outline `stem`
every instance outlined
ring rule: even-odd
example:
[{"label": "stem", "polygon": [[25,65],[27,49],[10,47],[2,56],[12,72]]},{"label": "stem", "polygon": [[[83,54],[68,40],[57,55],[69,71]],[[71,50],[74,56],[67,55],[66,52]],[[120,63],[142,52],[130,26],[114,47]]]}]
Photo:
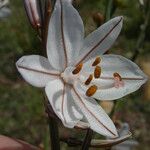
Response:
[{"label": "stem", "polygon": [[141,26],[141,28],[139,36],[137,40],[137,41],[134,53],[131,59],[133,61],[135,61],[138,56],[140,53],[140,48],[142,48],[144,43],[146,32],[146,31],[150,17],[150,4],[149,0],[147,2],[147,4],[148,10],[144,13],[146,14],[143,14],[145,22],[144,20],[144,22]]},{"label": "stem", "polygon": [[[118,141],[117,139],[111,140],[106,140],[92,139],[89,146],[91,148],[108,148],[110,149],[111,147],[121,143],[129,139],[132,135],[130,132],[129,133],[120,139]],[[68,137],[70,138],[62,137],[60,139],[61,141],[66,143],[67,145],[71,147],[75,147],[79,146],[83,144],[83,141],[76,138]],[[87,148],[86,150],[88,150]]]},{"label": "stem", "polygon": [[59,131],[57,121],[59,120],[55,114],[50,104],[49,103],[49,102],[46,96],[44,94],[44,102],[45,110],[48,115],[48,121],[49,129],[49,133],[51,141],[51,149],[49,150],[60,150],[60,146],[59,135]]},{"label": "stem", "polygon": [[109,20],[111,18],[112,14],[113,4],[113,0],[107,0],[107,3],[105,17],[105,22]]},{"label": "stem", "polygon": [[[45,97],[44,101],[45,109],[48,115],[48,119],[49,131],[51,133],[49,133],[51,141],[51,149],[49,150],[60,150],[59,131],[57,121],[56,122],[57,116],[55,119],[55,114],[52,109],[53,108],[49,108],[49,104],[50,105],[46,97]],[[41,12],[44,12],[43,20],[42,31],[42,44],[44,49],[46,50],[47,41],[48,27],[50,17],[52,9],[51,8],[51,0],[46,0],[44,4],[45,4],[44,11],[42,9]],[[39,1],[40,3],[40,8],[42,8],[42,5],[41,0]]]},{"label": "stem", "polygon": [[91,143],[93,132],[91,129],[88,129],[84,140],[82,144],[82,146],[81,150],[88,150]]},{"label": "stem", "polygon": [[60,150],[59,135],[58,126],[56,121],[55,118],[53,118],[49,116],[49,120],[48,118],[49,123],[49,127],[51,140],[51,149],[49,150]]},{"label": "stem", "polygon": [[43,42],[45,46],[44,48],[46,49],[47,38],[48,32],[48,27],[51,14],[52,10],[52,7],[51,0],[47,0],[46,2],[45,0],[45,6],[44,19],[44,23],[43,36]]},{"label": "stem", "polygon": [[44,20],[43,13],[43,9],[41,0],[38,0],[39,8],[40,15],[42,24],[42,28],[43,28]]},{"label": "stem", "polygon": [[56,2],[56,0],[51,0],[52,4],[52,7],[53,9]]}]

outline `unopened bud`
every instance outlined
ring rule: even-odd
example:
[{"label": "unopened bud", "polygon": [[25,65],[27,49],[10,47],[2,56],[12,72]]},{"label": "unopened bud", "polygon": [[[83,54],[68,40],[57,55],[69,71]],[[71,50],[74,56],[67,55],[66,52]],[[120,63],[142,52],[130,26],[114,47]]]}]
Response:
[{"label": "unopened bud", "polygon": [[30,22],[34,29],[35,28],[39,28],[41,25],[41,20],[40,15],[38,9],[37,0],[24,0],[24,4],[28,18]]},{"label": "unopened bud", "polygon": [[93,19],[95,23],[96,23],[98,27],[102,25],[104,22],[104,17],[100,12],[97,12],[93,13]]}]

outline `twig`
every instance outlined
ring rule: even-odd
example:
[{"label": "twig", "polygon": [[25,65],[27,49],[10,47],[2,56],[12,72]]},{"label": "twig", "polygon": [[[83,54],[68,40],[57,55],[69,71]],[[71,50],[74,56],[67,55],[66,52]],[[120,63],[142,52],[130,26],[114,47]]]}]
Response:
[{"label": "twig", "polygon": [[148,28],[148,24],[150,17],[150,4],[149,0],[147,2],[147,4],[148,10],[144,12],[146,13],[142,15],[144,15],[144,22],[141,26],[141,28],[139,36],[137,40],[137,41],[134,53],[131,59],[133,61],[135,61],[138,56],[140,53],[140,48],[142,48],[144,43],[146,32],[147,26]]},{"label": "twig", "polygon": [[39,0],[38,1],[39,6],[38,4],[39,8],[39,11],[42,24],[42,28],[43,28],[44,20],[44,16],[43,9],[42,2],[43,1]]},{"label": "twig", "polygon": [[93,131],[91,129],[87,129],[87,131],[84,141],[83,141],[81,150],[88,150],[92,139]]},{"label": "twig", "polygon": [[[57,118],[52,108],[49,107],[51,107],[47,99],[47,98],[44,97],[44,101],[45,109],[48,115],[48,122],[50,134],[51,144],[51,150],[60,150],[60,146],[59,135],[58,125],[56,120]],[[51,13],[51,0],[46,0],[44,4],[45,4],[44,11],[43,10],[42,11],[42,7],[43,9],[41,0],[39,0],[39,4],[41,9],[41,14],[43,15],[43,19],[44,19],[42,24],[42,45],[45,50],[46,50],[47,41],[48,27],[50,17]],[[44,16],[43,13],[43,12],[44,12]]]},{"label": "twig", "polygon": [[[91,142],[89,146],[89,147],[94,148],[111,148],[111,147],[123,142],[130,138],[132,135],[129,131],[129,133],[123,137],[119,138],[120,139],[106,140],[99,140],[95,139],[91,140]],[[63,142],[67,143],[69,145],[67,146],[74,147],[82,145],[83,141],[75,138],[66,138],[62,137],[59,139]]]},{"label": "twig", "polygon": [[54,112],[50,104],[49,103],[49,102],[46,96],[44,94],[44,102],[45,110],[48,115],[48,122],[50,134],[51,144],[51,150],[60,150],[60,145],[59,136],[59,132],[58,128],[57,121],[59,121],[59,119]]},{"label": "twig", "polygon": [[45,7],[44,20],[43,36],[43,42],[45,46],[44,48],[46,49],[47,38],[48,32],[48,27],[51,14],[52,10],[52,7],[51,0],[47,0],[46,2],[45,0]]},{"label": "twig", "polygon": [[59,139],[59,135],[58,126],[56,121],[55,118],[53,118],[49,116],[49,120],[48,118],[49,124],[50,133],[51,141],[51,150],[60,150],[60,146],[59,141],[60,143]]},{"label": "twig", "polygon": [[107,0],[107,3],[105,15],[105,22],[109,20],[110,19],[112,15],[113,1],[114,0]]}]

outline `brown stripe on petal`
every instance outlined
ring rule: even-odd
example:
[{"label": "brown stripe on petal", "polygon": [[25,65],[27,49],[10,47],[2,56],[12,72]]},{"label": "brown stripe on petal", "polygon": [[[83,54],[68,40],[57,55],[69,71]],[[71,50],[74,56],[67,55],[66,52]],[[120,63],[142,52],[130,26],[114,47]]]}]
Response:
[{"label": "brown stripe on petal", "polygon": [[101,62],[101,58],[99,57],[97,57],[93,63],[92,66],[96,66],[97,65]]},{"label": "brown stripe on petal", "polygon": [[95,85],[91,85],[93,86],[90,86],[88,90],[86,92],[86,96],[90,97],[94,95],[95,94],[97,90],[97,86]]},{"label": "brown stripe on petal", "polygon": [[83,66],[83,64],[81,63],[71,72],[74,74],[78,74],[81,70]]},{"label": "brown stripe on petal", "polygon": [[65,65],[67,68],[68,60],[67,51],[65,38],[64,33],[64,11],[63,7],[62,0],[60,0],[60,4],[61,8],[60,11],[61,15],[60,13],[60,18],[57,19],[60,19],[61,23],[60,26],[61,34],[61,38],[64,51],[65,61]]},{"label": "brown stripe on petal", "polygon": [[103,38],[101,38],[99,42],[90,49],[80,60],[77,64],[79,64],[79,63],[84,61],[93,51],[101,45],[106,38],[110,36],[111,33],[112,35],[112,33],[120,23],[123,19],[123,17],[121,17],[119,21],[115,24],[114,23],[114,27],[113,25],[112,28],[105,34]]},{"label": "brown stripe on petal", "polygon": [[73,86],[73,88],[74,92],[79,99],[79,100],[83,106],[90,114],[99,124],[99,125],[104,127],[107,131],[111,133],[112,135],[116,136],[118,136],[114,133],[106,126],[96,117],[98,116],[95,116],[95,115],[85,104],[82,99],[82,98],[75,89]]},{"label": "brown stripe on petal", "polygon": [[94,72],[94,76],[95,78],[99,78],[101,74],[101,67],[97,66],[96,66]]},{"label": "brown stripe on petal", "polygon": [[118,78],[120,82],[122,80],[121,75],[120,77],[119,73],[116,72],[113,74],[114,78]]},{"label": "brown stripe on petal", "polygon": [[85,82],[85,85],[89,85],[91,82],[93,78],[93,75],[91,73]]}]

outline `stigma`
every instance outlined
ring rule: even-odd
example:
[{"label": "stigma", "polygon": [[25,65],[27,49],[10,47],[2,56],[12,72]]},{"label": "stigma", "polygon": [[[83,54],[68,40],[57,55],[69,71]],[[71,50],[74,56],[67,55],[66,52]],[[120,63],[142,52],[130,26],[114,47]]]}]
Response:
[{"label": "stigma", "polygon": [[113,75],[114,79],[114,87],[117,88],[124,87],[124,81],[122,79],[121,75],[118,73],[116,71]]}]

